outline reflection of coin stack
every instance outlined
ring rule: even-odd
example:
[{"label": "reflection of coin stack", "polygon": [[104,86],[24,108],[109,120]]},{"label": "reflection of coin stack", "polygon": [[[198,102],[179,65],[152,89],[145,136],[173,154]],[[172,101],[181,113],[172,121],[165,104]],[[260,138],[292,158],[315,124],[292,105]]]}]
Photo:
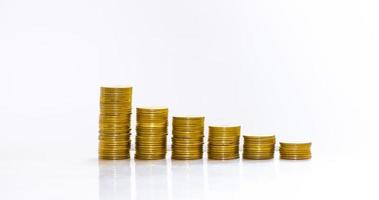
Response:
[{"label": "reflection of coin stack", "polygon": [[99,158],[104,159],[116,160],[121,159],[126,159],[130,157],[130,119],[131,115],[132,95],[132,87],[101,87],[100,105],[99,134]]},{"label": "reflection of coin stack", "polygon": [[209,126],[208,147],[208,159],[222,160],[235,159],[239,158],[239,148],[240,130],[240,126]]},{"label": "reflection of coin stack", "polygon": [[173,117],[173,126],[172,135],[173,133],[172,142],[172,159],[183,160],[188,160],[201,159],[203,154],[203,148],[204,126],[204,117]]},{"label": "reflection of coin stack", "polygon": [[[220,164],[220,161],[211,160],[206,163],[206,177],[205,181],[207,181],[207,191],[213,191],[215,192],[210,192],[206,194],[205,198],[198,198],[201,199],[214,199],[219,200],[224,199],[228,200],[237,199],[242,199],[235,196],[241,191],[241,184],[244,182],[241,182],[241,170],[241,165],[238,160],[229,160],[228,162],[224,162]],[[256,169],[257,166],[253,166],[255,167],[248,170],[255,171],[251,169]],[[251,180],[247,181],[251,183]],[[252,180],[256,181],[255,179]]]},{"label": "reflection of coin stack", "polygon": [[165,199],[172,199],[170,190],[171,186],[171,183],[169,183],[168,172],[172,170],[167,170],[168,168],[166,160],[145,160],[143,161],[139,160],[135,160],[134,174],[135,176],[133,181],[134,185],[134,198],[127,198],[107,199],[104,200],[123,200],[132,199],[143,200],[148,199],[146,200]]},{"label": "reflection of coin stack", "polygon": [[271,159],[274,157],[275,143],[275,137],[274,135],[270,136],[249,136],[245,135],[244,138],[244,143],[243,158],[245,159],[260,160],[267,159]]},{"label": "reflection of coin stack", "polygon": [[130,162],[126,160],[122,161],[115,161],[101,160],[98,162],[99,172],[99,189],[98,194],[99,196],[99,200],[106,200],[111,199],[109,200],[124,199],[131,199],[132,193],[132,181],[130,177],[131,175],[131,169]]},{"label": "reflection of coin stack", "polygon": [[203,160],[193,160],[189,161],[172,161],[170,169],[172,179],[171,180],[171,187],[172,187],[171,191],[172,199],[176,200],[177,199],[189,199],[200,200],[205,199],[206,191],[206,180],[204,171],[206,168],[204,167]]},{"label": "reflection of coin stack", "polygon": [[136,154],[134,158],[139,159],[151,160],[164,159],[166,154],[167,131],[168,121],[168,108],[137,108],[137,125],[136,129],[137,133],[136,138]]},{"label": "reflection of coin stack", "polygon": [[280,142],[280,157],[281,159],[292,160],[301,160],[310,159],[311,157],[311,144],[310,142],[304,143],[288,143]]}]

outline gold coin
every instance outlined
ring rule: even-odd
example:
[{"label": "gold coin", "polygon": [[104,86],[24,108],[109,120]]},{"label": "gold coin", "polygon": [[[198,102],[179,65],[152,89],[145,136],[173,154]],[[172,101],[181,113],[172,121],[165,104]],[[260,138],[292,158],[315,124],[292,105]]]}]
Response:
[{"label": "gold coin", "polygon": [[242,126],[209,126],[210,131],[211,130],[218,131],[240,131],[241,127]]},{"label": "gold coin", "polygon": [[175,149],[181,149],[196,150],[201,149],[203,148],[203,144],[199,144],[187,145],[176,144],[172,144],[172,148]]},{"label": "gold coin", "polygon": [[254,147],[244,146],[244,148],[243,146],[244,150],[251,151],[273,151],[275,150],[274,146],[270,147]]},{"label": "gold coin", "polygon": [[203,137],[204,136],[204,132],[183,132],[175,131],[175,130],[171,133],[175,136],[190,136],[201,137],[199,136]]},{"label": "gold coin", "polygon": [[248,144],[249,145],[275,145],[276,142],[274,140],[270,141],[248,141],[245,139],[244,138],[244,143]]},{"label": "gold coin", "polygon": [[302,160],[311,159],[312,156],[311,155],[299,156],[288,156],[280,155],[280,159],[291,160]]},{"label": "gold coin", "polygon": [[203,116],[173,116],[173,120],[177,120],[192,121],[204,121],[205,117]]},{"label": "gold coin", "polygon": [[142,160],[158,160],[165,159],[165,155],[144,155],[136,154],[135,157],[135,159]]},{"label": "gold coin", "polygon": [[312,143],[310,142],[280,142],[280,146],[285,147],[290,147],[297,146],[297,147],[301,146],[306,147],[310,147]]},{"label": "gold coin", "polygon": [[245,135],[242,137],[249,139],[275,139],[275,135]]},{"label": "gold coin", "polygon": [[123,142],[130,141],[130,137],[105,137],[101,135],[99,135],[99,138],[98,136],[99,141],[104,142]]},{"label": "gold coin", "polygon": [[203,143],[203,138],[202,136],[194,137],[190,137],[186,138],[173,136],[172,139],[173,142],[188,142],[192,143],[193,142],[197,142],[195,143],[199,142]]},{"label": "gold coin", "polygon": [[288,152],[300,152],[311,151],[311,149],[309,148],[285,148],[281,147],[280,146],[279,151]]},{"label": "gold coin", "polygon": [[172,142],[173,145],[178,146],[202,146],[203,144],[203,142],[179,142],[176,141]]},{"label": "gold coin", "polygon": [[121,150],[125,151],[129,151],[130,149],[130,144],[125,144],[123,145],[99,145],[99,151],[112,151],[117,150],[121,151]]},{"label": "gold coin", "polygon": [[208,154],[208,159],[215,160],[227,160],[238,159],[239,157],[239,155],[231,155],[217,156],[210,154]]},{"label": "gold coin", "polygon": [[200,150],[194,151],[185,151],[177,150],[172,152],[174,156],[175,155],[197,155],[202,154],[204,153]]},{"label": "gold coin", "polygon": [[273,156],[243,156],[244,159],[253,160],[267,160],[272,159],[275,157]]},{"label": "gold coin", "polygon": [[222,140],[217,140],[211,139],[209,138],[208,140],[208,144],[211,145],[215,145],[230,144],[239,143],[239,139],[236,139],[232,140],[234,139]]},{"label": "gold coin", "polygon": [[100,155],[99,154],[99,159],[106,160],[118,160],[129,159],[130,157],[130,155],[116,156],[118,155],[114,156]]},{"label": "gold coin", "polygon": [[126,95],[122,94],[123,95],[111,94],[102,94],[100,97],[100,104],[107,104],[112,105],[110,104],[117,105],[124,105],[130,107],[132,103],[132,97],[130,95]]},{"label": "gold coin", "polygon": [[99,140],[99,145],[119,145],[130,144],[130,140],[126,140],[126,139],[124,140]]},{"label": "gold coin", "polygon": [[139,120],[145,120],[143,119],[150,120],[168,120],[168,114],[166,113],[153,113],[149,114],[143,113],[137,113],[136,119]]},{"label": "gold coin", "polygon": [[157,126],[153,124],[149,126],[145,126],[137,125],[136,127],[137,131],[167,131],[168,129],[168,127],[166,126]]},{"label": "gold coin", "polygon": [[127,113],[116,114],[112,114],[110,115],[101,113],[99,116],[100,119],[116,120],[130,120],[131,118],[131,114]]},{"label": "gold coin", "polygon": [[238,139],[239,141],[240,137],[241,136],[236,135],[228,136],[214,136],[210,135],[208,136],[209,140],[217,141],[215,140],[236,140]]},{"label": "gold coin", "polygon": [[280,147],[279,150],[279,151],[284,152],[304,152],[311,151],[310,148],[284,148]]},{"label": "gold coin", "polygon": [[137,135],[143,137],[152,137],[167,136],[167,132],[165,131],[137,131]]},{"label": "gold coin", "polygon": [[204,153],[201,151],[194,152],[179,151],[175,151],[177,152],[173,152],[172,155],[172,156],[176,155],[174,156],[184,156],[182,157],[187,156],[200,156]]},{"label": "gold coin", "polygon": [[244,149],[251,150],[272,150],[270,149],[274,150],[275,148],[275,146],[273,145],[262,146],[260,145],[254,146],[246,145],[246,142],[243,146]]},{"label": "gold coin", "polygon": [[119,128],[115,129],[111,129],[107,128],[108,129],[99,129],[99,132],[104,135],[114,133],[118,132],[116,133],[130,133],[129,130],[130,129],[125,128],[121,129]]},{"label": "gold coin", "polygon": [[220,137],[240,137],[240,133],[238,132],[209,132],[209,136],[208,136],[209,138]]},{"label": "gold coin", "polygon": [[174,155],[173,154],[172,159],[177,160],[197,160],[202,159],[202,155],[192,156],[180,156]]},{"label": "gold coin", "polygon": [[136,154],[143,155],[165,155],[166,153],[166,149],[136,149]]},{"label": "gold coin", "polygon": [[149,146],[155,146],[160,147],[166,145],[167,142],[165,141],[157,141],[159,142],[153,141],[138,141],[138,142],[136,146],[138,145],[138,147]]},{"label": "gold coin", "polygon": [[245,149],[242,151],[247,154],[253,154],[268,153],[274,153],[274,150],[266,151],[267,150],[263,151],[249,151]]},{"label": "gold coin", "polygon": [[100,107],[99,105],[100,110],[100,114],[101,112],[103,114],[108,112],[109,111],[117,111],[123,113],[128,114],[132,113],[132,106],[131,102],[117,102],[111,101],[109,102],[100,102]]},{"label": "gold coin", "polygon": [[146,114],[153,113],[160,113],[167,114],[168,112],[168,108],[166,107],[137,107],[137,113],[148,113]]},{"label": "gold coin", "polygon": [[[104,93],[104,92],[100,94],[100,100],[109,100],[109,99],[114,100],[127,101],[131,101],[132,95],[132,93],[120,93],[114,92]],[[101,102],[103,101],[99,101]]]},{"label": "gold coin", "polygon": [[173,126],[173,130],[176,131],[185,131],[183,132],[189,131],[193,131],[191,132],[197,131],[204,132],[204,127],[200,126],[190,126],[192,127],[188,126]]},{"label": "gold coin", "polygon": [[280,153],[281,156],[306,156],[313,155],[311,153]]},{"label": "gold coin", "polygon": [[204,127],[204,121],[183,121],[173,120],[172,122],[173,126],[180,127]]},{"label": "gold coin", "polygon": [[105,136],[109,135],[109,136],[117,134],[130,134],[130,129],[125,129],[119,130],[121,129],[117,129],[115,130],[99,130],[100,135],[105,135]]},{"label": "gold coin", "polygon": [[117,92],[126,92],[131,93],[133,89],[133,87],[129,86],[114,86],[110,87],[106,86],[101,86],[100,88],[101,92],[107,93],[108,92],[112,93]]}]

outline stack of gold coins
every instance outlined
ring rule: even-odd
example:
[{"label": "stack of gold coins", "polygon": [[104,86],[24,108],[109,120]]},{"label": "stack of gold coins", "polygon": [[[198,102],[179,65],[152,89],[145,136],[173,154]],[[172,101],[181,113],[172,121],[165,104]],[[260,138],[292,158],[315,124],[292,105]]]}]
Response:
[{"label": "stack of gold coins", "polygon": [[280,157],[281,159],[292,160],[302,160],[309,159],[312,157],[311,152],[311,143],[309,142],[302,143],[296,142],[289,143],[287,142],[280,142]]},{"label": "stack of gold coins", "polygon": [[99,149],[98,151],[100,159],[107,159],[111,160],[128,159],[130,156],[130,125],[132,101],[132,87],[101,87],[100,102],[99,132]]},{"label": "stack of gold coins", "polygon": [[239,150],[240,130],[240,126],[209,126],[208,147],[208,159],[222,160],[235,159],[239,158]]},{"label": "stack of gold coins", "polygon": [[136,133],[137,131],[136,140],[136,151],[135,158],[138,159],[149,160],[153,160],[164,159],[166,155],[167,143],[166,145],[167,139],[168,113],[168,108],[158,107],[138,107],[137,110],[137,122]]},{"label": "stack of gold coins", "polygon": [[173,126],[172,135],[173,133],[172,142],[172,159],[183,160],[190,160],[201,159],[203,154],[203,148],[204,126],[204,117],[200,116],[185,116],[181,117],[173,117]]},{"label": "stack of gold coins", "polygon": [[244,135],[244,141],[243,158],[246,159],[258,160],[271,159],[274,157],[275,145],[276,140],[274,135],[268,136],[250,136]]}]

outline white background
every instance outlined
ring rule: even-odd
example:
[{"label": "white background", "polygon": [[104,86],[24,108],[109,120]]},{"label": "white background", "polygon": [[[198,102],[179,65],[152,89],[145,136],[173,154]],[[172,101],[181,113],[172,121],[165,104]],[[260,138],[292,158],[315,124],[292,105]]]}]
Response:
[{"label": "white background", "polygon": [[[249,199],[258,197],[303,199],[305,197],[315,199],[335,197],[377,198],[374,182],[379,178],[376,148],[379,131],[378,125],[379,101],[378,89],[379,81],[379,5],[378,1],[300,0],[207,0],[180,1],[176,0],[68,0],[64,1],[40,0],[0,0],[0,199],[70,199],[150,199],[159,197],[163,199],[204,198]],[[312,140],[314,159],[306,162],[287,162],[278,160],[255,162],[240,160],[226,162],[196,161],[192,162],[146,161],[97,162],[97,131],[99,87],[104,84],[125,84],[134,86],[133,105],[154,105],[169,106],[171,115],[194,114],[206,115],[206,124],[241,124],[243,133],[275,133],[279,140]]]}]

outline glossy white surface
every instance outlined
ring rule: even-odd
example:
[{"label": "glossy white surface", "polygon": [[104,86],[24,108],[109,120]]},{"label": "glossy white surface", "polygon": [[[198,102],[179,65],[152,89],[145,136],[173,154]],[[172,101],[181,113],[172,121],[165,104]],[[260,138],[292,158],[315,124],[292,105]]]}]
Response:
[{"label": "glossy white surface", "polygon": [[[348,1],[344,0],[196,0],[185,1],[171,0],[71,0],[58,1],[46,0],[0,0],[0,200],[16,199],[39,200],[65,200],[152,199],[156,200],[197,199],[284,199],[319,200],[334,199],[379,199],[378,188],[379,95],[378,90],[379,58],[379,0]],[[230,161],[135,161],[99,162],[96,157],[98,128],[99,86],[106,83],[134,85],[133,106],[169,106],[170,115],[205,115],[207,124],[242,124],[242,134],[274,133],[279,141],[304,137],[313,141],[313,160],[292,162],[279,160],[261,161],[234,160]]]},{"label": "glossy white surface", "polygon": [[28,159],[9,158],[1,161],[0,181],[1,199],[97,199],[101,200],[116,199],[253,199],[257,198],[274,199],[286,198],[295,199],[349,198],[374,199],[379,197],[376,191],[377,185],[368,183],[372,180],[378,180],[377,164],[366,159],[358,160],[346,160],[342,158],[328,159],[317,154],[313,159],[306,161],[286,161],[277,159],[264,161],[237,160],[223,161],[200,160],[192,161],[173,161],[169,160],[149,161],[132,160],[112,161],[99,161],[95,158],[91,159],[68,158]]}]

